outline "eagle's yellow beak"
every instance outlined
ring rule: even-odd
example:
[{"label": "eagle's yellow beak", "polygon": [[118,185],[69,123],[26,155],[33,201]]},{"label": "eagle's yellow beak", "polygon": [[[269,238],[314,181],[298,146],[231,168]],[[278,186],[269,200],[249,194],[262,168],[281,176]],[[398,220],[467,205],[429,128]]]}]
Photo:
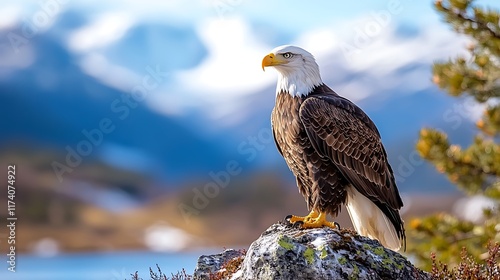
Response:
[{"label": "eagle's yellow beak", "polygon": [[262,68],[265,72],[265,69],[263,68],[270,66],[274,66],[283,64],[287,62],[286,60],[281,60],[276,57],[275,54],[271,53],[270,53],[263,58],[262,63]]}]

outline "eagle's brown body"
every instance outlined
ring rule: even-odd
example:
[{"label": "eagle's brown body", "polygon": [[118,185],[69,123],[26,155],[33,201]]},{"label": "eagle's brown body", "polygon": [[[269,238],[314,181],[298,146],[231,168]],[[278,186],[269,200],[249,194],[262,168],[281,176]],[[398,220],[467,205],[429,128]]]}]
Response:
[{"label": "eagle's brown body", "polygon": [[402,207],[402,202],[397,189],[392,170],[387,160],[387,156],[380,140],[379,132],[368,116],[358,107],[348,100],[338,95],[327,86],[323,84],[314,88],[312,92],[305,96],[292,96],[285,92],[279,92],[276,97],[276,104],[271,117],[273,132],[278,149],[296,178],[299,190],[306,200],[309,209],[328,213],[335,216],[339,213],[341,205],[347,202],[349,188],[354,188],[360,193],[370,199],[388,218],[394,227],[399,238],[404,240],[404,232],[403,223],[397,211]]},{"label": "eagle's brown body", "polygon": [[[273,132],[278,149],[284,158],[287,164],[296,177],[298,187],[300,192],[306,200],[309,210],[316,209],[336,216],[340,210],[340,206],[345,203],[346,197],[346,187],[348,183],[342,176],[338,169],[334,166],[328,158],[320,156],[316,151],[311,142],[307,134],[304,124],[300,121],[299,112],[304,100],[310,97],[293,97],[286,93],[281,92],[276,96],[276,105],[272,113],[272,122]],[[323,89],[319,87],[318,92]]]},{"label": "eagle's brown body", "polygon": [[399,212],[403,204],[396,185],[393,173],[376,127],[370,118],[352,102],[338,95],[322,82],[319,67],[312,54],[300,47],[285,45],[274,48],[262,61],[262,67],[274,67],[278,72],[278,80],[276,90],[276,104],[272,114],[272,124],[274,137],[279,151],[294,174],[301,194],[305,197],[310,213],[304,217],[292,215],[287,217],[288,222],[301,224],[302,228],[335,227],[335,223],[327,221],[328,214],[335,216],[339,213],[341,206],[345,204],[354,227],[359,234],[379,240],[384,246],[398,251],[405,242],[405,231]]}]

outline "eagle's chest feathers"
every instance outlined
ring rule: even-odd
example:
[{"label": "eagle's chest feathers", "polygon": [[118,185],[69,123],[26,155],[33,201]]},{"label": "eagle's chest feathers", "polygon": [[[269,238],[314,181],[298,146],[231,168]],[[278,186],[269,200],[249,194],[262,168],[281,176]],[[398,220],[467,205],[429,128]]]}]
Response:
[{"label": "eagle's chest feathers", "polygon": [[304,98],[299,97],[293,97],[286,93],[279,93],[276,99],[276,103],[275,107],[273,111],[272,119],[273,123],[273,129],[276,136],[285,140],[284,138],[289,138],[294,141],[287,143],[295,143],[297,139],[302,137],[306,134],[303,126],[300,120],[299,114],[299,110]]},{"label": "eagle's chest feathers", "polygon": [[[310,188],[312,182],[308,176],[309,172],[311,156],[316,157],[316,153],[313,148],[299,115],[300,107],[306,97],[293,97],[287,93],[280,92],[276,97],[276,105],[274,108],[272,116],[273,130],[278,145],[288,166],[295,176],[304,183],[304,187]],[[309,192],[304,190],[303,193]]]}]

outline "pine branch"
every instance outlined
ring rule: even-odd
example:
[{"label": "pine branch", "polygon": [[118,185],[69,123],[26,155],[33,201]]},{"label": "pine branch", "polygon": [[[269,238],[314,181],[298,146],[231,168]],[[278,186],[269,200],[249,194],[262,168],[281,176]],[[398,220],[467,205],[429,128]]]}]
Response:
[{"label": "pine branch", "polygon": [[450,21],[455,20],[477,25],[481,29],[488,32],[492,36],[497,39],[500,39],[500,33],[498,33],[494,30],[488,26],[488,23],[484,22],[476,17],[477,18],[472,18],[467,16],[465,10],[469,6],[467,5],[462,9],[453,9],[450,7],[446,7],[443,5],[441,0],[437,0],[435,4],[439,10],[445,12],[450,19]]}]

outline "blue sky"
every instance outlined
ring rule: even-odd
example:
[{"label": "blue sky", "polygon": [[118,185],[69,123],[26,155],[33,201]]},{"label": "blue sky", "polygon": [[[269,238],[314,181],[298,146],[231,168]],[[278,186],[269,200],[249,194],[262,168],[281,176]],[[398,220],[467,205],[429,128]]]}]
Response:
[{"label": "blue sky", "polygon": [[[40,1],[18,0],[4,0],[2,5],[6,7],[15,6],[21,7],[25,16],[36,11],[42,5],[55,1],[66,7],[73,7],[83,11],[97,15],[102,12],[117,11],[129,12],[139,17],[177,22],[196,22],[207,17],[230,16],[241,16],[264,22],[281,28],[298,32],[303,32],[320,25],[327,25],[344,21],[382,10],[387,10],[391,7],[401,7],[401,12],[396,17],[396,21],[413,24],[433,24],[439,19],[432,7],[432,1],[391,0],[375,1],[362,0],[358,1],[319,1],[309,2],[293,0],[289,1],[282,0],[272,1],[224,0],[188,0],[184,1],[178,0],[161,1],[153,0],[138,1],[130,0],[111,0],[107,1],[87,0],[50,0]],[[480,0],[476,4],[488,6],[498,6],[498,1],[492,0]]]}]

